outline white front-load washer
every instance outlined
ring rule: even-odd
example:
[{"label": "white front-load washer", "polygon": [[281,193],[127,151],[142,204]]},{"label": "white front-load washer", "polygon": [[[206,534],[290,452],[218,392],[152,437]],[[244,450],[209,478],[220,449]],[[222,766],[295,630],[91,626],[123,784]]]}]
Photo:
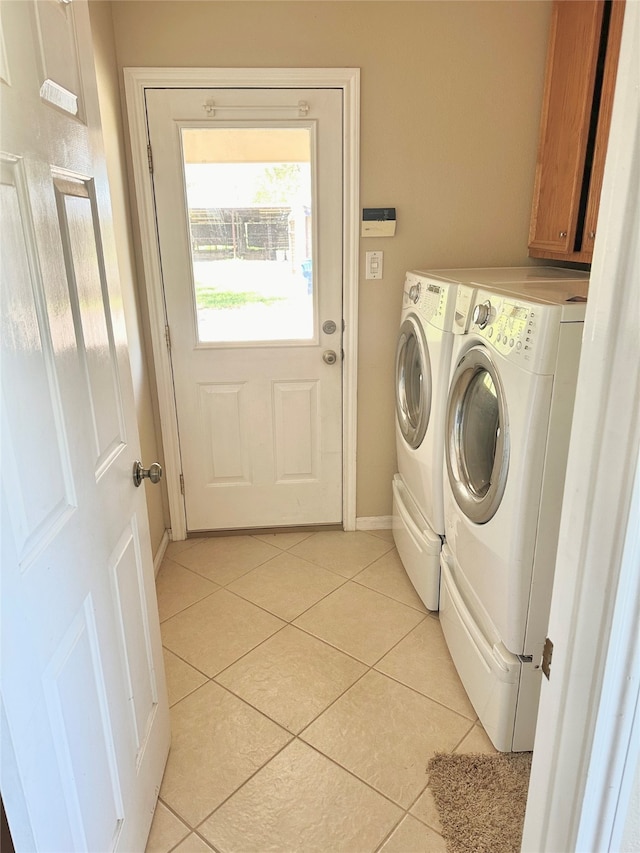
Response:
[{"label": "white front-load washer", "polygon": [[572,271],[573,280],[522,281],[512,270],[487,289],[488,271],[476,275],[475,307],[468,335],[457,338],[453,355],[446,419],[444,498],[446,544],[441,553],[441,622],[448,647],[474,708],[496,748],[503,751],[532,749],[541,676],[540,665],[546,635],[571,422],[582,335],[588,276]]},{"label": "white front-load washer", "polygon": [[443,485],[444,414],[447,395],[453,334],[452,329],[456,286],[425,273],[413,271],[406,274],[395,364],[396,388],[396,440],[398,471],[393,480],[393,532],[397,550],[409,577],[425,605],[429,610],[437,610],[439,597],[440,553],[444,531]]}]

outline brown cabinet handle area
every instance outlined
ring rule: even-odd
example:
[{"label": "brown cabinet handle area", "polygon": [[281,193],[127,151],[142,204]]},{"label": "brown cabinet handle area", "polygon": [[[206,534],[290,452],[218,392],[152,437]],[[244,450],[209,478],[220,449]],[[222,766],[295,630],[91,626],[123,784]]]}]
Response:
[{"label": "brown cabinet handle area", "polygon": [[529,238],[529,256],[534,257],[591,264],[610,124],[625,4],[625,0],[553,0],[546,68]]}]

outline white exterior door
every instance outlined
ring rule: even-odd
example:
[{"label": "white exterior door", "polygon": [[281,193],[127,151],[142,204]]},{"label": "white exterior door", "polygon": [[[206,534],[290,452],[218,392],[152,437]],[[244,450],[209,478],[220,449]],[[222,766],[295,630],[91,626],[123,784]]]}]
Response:
[{"label": "white exterior door", "polygon": [[188,530],[271,527],[342,522],[342,92],[337,89],[147,89],[146,98],[158,232],[171,351]]},{"label": "white exterior door", "polygon": [[2,409],[1,775],[0,784],[16,849],[50,851],[143,851],[169,746],[169,724],[144,489],[133,486],[132,470],[139,448],[132,387],[111,227],[108,188],[100,141],[99,117],[87,5],[81,0],[67,2],[3,2],[0,68],[2,103],[1,153]]}]

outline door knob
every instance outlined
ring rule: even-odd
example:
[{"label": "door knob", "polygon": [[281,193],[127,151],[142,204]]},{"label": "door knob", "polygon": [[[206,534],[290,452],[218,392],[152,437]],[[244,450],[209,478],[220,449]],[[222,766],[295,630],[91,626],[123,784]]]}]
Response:
[{"label": "door knob", "polygon": [[150,479],[151,483],[156,484],[160,482],[163,473],[161,465],[159,463],[155,462],[150,465],[149,469],[144,469],[140,461],[135,461],[133,467],[133,481],[135,486],[139,487],[144,479],[146,478]]},{"label": "door knob", "polygon": [[324,362],[330,365],[335,364],[337,360],[337,355],[335,351],[331,350],[325,350],[322,356]]}]

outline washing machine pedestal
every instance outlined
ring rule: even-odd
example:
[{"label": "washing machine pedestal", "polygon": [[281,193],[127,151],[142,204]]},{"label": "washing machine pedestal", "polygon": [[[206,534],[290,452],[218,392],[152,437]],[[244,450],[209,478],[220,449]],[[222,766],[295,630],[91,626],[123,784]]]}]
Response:
[{"label": "washing machine pedestal", "polygon": [[441,537],[433,532],[420,512],[401,475],[395,474],[393,482],[393,534],[398,554],[413,585],[428,610],[438,611],[439,601]]},{"label": "washing machine pedestal", "polygon": [[489,631],[472,614],[455,580],[456,562],[446,545],[441,554],[440,622],[449,651],[470,700],[486,732],[496,749],[506,752],[529,751],[533,749],[541,682],[541,671],[536,662],[510,652],[495,633]]}]

